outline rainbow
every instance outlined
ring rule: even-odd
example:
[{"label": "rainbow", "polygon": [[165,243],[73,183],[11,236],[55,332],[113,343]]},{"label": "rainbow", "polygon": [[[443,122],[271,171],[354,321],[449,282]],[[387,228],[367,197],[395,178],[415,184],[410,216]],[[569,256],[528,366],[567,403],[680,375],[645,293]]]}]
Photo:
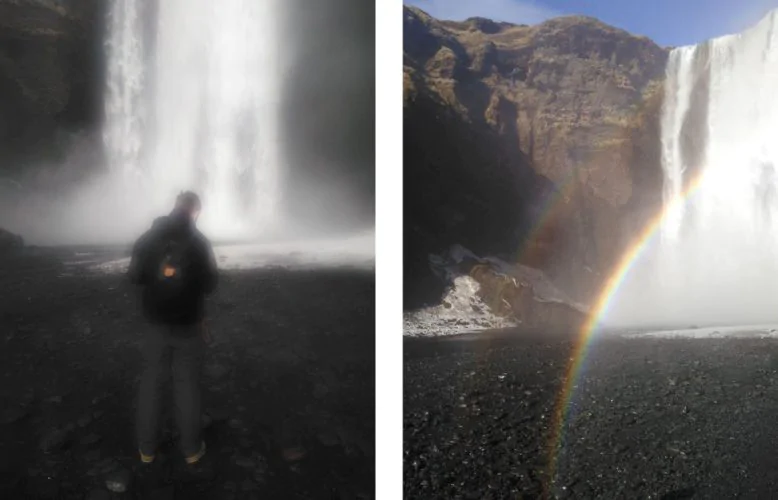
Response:
[{"label": "rainbow", "polygon": [[589,348],[601,319],[611,304],[621,285],[642,254],[659,230],[671,211],[686,203],[699,189],[703,183],[703,175],[698,175],[688,183],[683,192],[672,200],[653,218],[648,222],[624,253],[603,287],[585,323],[580,330],[575,342],[570,360],[566,370],[563,385],[556,404],[552,422],[552,432],[549,451],[549,466],[547,479],[550,485],[556,479],[558,455],[562,445],[564,426],[568,417],[570,403]]}]

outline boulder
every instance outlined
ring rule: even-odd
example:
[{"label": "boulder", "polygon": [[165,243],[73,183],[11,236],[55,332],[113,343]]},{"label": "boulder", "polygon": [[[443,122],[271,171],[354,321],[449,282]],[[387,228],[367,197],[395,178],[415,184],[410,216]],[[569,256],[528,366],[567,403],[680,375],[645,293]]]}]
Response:
[{"label": "boulder", "polygon": [[489,264],[478,264],[470,271],[470,275],[480,284],[479,295],[492,311],[499,316],[513,318],[524,328],[559,329],[563,331],[578,330],[584,325],[588,317],[587,312],[582,306],[567,298],[545,296],[538,288],[550,286],[545,277],[539,271],[517,265],[513,276]]},{"label": "boulder", "polygon": [[[576,301],[541,270],[520,264],[513,264],[494,257],[481,257],[460,245],[453,245],[447,252],[437,256],[430,256],[430,266],[437,277],[442,281],[456,284],[464,275],[477,283],[477,296],[492,316],[506,319],[522,328],[558,329],[566,331],[578,329],[583,326],[589,317],[590,312],[587,306]],[[484,311],[474,311],[471,318],[482,316]],[[460,305],[457,309],[461,313],[467,309]],[[491,328],[501,328],[495,325]]]}]

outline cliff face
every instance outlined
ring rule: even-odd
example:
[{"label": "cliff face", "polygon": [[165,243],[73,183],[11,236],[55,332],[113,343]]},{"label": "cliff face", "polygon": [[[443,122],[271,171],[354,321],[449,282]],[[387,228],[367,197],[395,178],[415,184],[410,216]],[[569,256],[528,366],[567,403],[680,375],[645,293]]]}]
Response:
[{"label": "cliff face", "polygon": [[480,254],[488,253],[542,269],[582,302],[596,289],[628,240],[662,200],[658,121],[667,51],[652,42],[585,17],[557,18],[536,26],[519,26],[476,18],[461,22],[438,21],[416,8],[404,8],[404,115],[406,307],[414,307],[436,295],[423,270],[428,252],[437,253],[456,242]]},{"label": "cliff face", "polygon": [[0,158],[3,170],[55,154],[62,132],[76,131],[96,122],[101,112],[100,100],[102,79],[96,52],[101,49],[101,22],[104,2],[97,0],[76,0],[67,2],[52,0],[0,0],[0,93],[3,97],[3,105],[0,109]]}]

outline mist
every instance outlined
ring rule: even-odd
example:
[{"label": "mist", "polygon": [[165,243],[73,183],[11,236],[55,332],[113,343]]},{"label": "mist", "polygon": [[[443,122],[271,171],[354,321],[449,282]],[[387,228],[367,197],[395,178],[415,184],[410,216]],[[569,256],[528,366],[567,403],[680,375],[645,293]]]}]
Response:
[{"label": "mist", "polygon": [[320,2],[293,0],[284,4],[287,31],[293,35],[286,40],[285,51],[290,66],[284,83],[281,110],[282,134],[289,169],[286,177],[288,189],[285,194],[284,207],[291,218],[308,226],[323,226],[338,232],[350,227],[374,227],[375,210],[375,3],[355,0],[328,0]]},{"label": "mist", "polygon": [[662,254],[661,241],[657,238],[637,261],[610,301],[603,317],[603,323],[608,326],[623,328],[662,329],[770,324],[778,323],[778,282],[774,279],[778,271],[777,247],[735,239],[725,246],[701,238],[687,243],[670,254]]},{"label": "mist", "polygon": [[[107,16],[99,49],[94,51],[97,83],[91,86],[102,94],[91,97],[102,104],[101,117],[76,132],[63,131],[67,144],[63,158],[16,164],[0,183],[0,226],[22,235],[28,243],[39,245],[128,244],[150,225],[154,217],[169,213],[180,190],[195,189],[204,201],[199,227],[216,242],[277,242],[362,237],[373,233],[375,188],[374,6],[355,0],[330,0],[313,3],[300,1],[267,3],[264,12],[245,2],[245,12],[225,13],[223,7],[206,13],[190,2],[144,3],[122,29],[142,33],[141,43],[128,45],[135,53],[122,50],[120,65],[105,58],[112,50],[104,43],[117,28]],[[210,66],[198,59],[204,48],[185,45],[207,27],[221,47],[210,47]],[[230,27],[248,11],[262,25]],[[181,21],[173,28],[170,22],[155,28],[166,16]],[[246,42],[240,33],[254,35],[254,42]],[[262,56],[262,65],[253,65]]]}]

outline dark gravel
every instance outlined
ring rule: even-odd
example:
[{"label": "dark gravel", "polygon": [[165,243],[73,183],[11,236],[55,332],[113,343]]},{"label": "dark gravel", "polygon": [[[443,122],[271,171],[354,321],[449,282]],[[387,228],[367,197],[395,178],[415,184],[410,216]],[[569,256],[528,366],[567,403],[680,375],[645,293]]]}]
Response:
[{"label": "dark gravel", "polygon": [[510,331],[434,339],[405,339],[404,402],[405,438],[404,473],[406,498],[649,498],[664,499],[703,498],[771,498],[778,489],[778,340],[750,338],[728,339],[673,339],[612,337],[595,341],[579,378],[566,428],[555,481],[550,481],[548,452],[555,406],[573,344],[571,336]]},{"label": "dark gravel", "polygon": [[106,478],[125,478],[136,462],[133,419],[135,391],[140,368],[139,342],[144,325],[138,311],[135,291],[118,275],[94,275],[78,269],[69,276],[59,260],[49,257],[26,257],[0,262],[0,498],[153,498],[220,499],[285,498],[374,498],[374,274],[347,270],[293,272],[279,269],[225,272],[218,293],[208,302],[214,339],[206,362],[204,387],[206,408],[214,417],[205,434],[219,476],[213,482],[185,483],[178,481],[182,461],[170,442],[165,446],[173,464],[173,475],[150,497],[134,489],[112,497],[105,490]]}]

